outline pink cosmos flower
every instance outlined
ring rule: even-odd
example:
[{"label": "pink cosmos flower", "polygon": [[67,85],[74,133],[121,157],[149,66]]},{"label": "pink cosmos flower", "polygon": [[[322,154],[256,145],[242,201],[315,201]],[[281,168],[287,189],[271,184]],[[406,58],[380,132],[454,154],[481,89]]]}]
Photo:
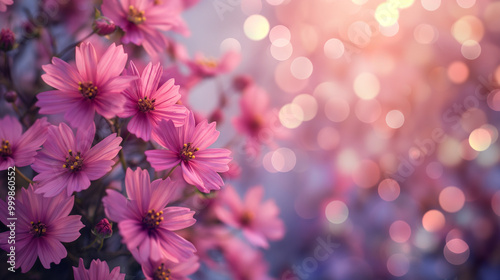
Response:
[{"label": "pink cosmos flower", "polygon": [[253,244],[261,247],[268,248],[268,244],[267,239],[273,240],[277,240],[282,238],[284,234],[284,223],[278,218],[279,209],[273,200],[268,200],[262,203],[261,202],[264,190],[262,186],[257,186],[250,189],[247,193],[243,203],[235,191],[230,185],[222,191],[218,204],[215,208],[215,212],[219,219],[228,225],[242,230],[245,237]]},{"label": "pink cosmos flower", "polygon": [[178,126],[183,124],[187,114],[187,109],[183,106],[175,103],[181,98],[178,90],[180,86],[174,86],[174,80],[170,79],[159,87],[159,82],[163,72],[161,65],[159,63],[155,65],[149,63],[141,74],[139,72],[133,62],[130,62],[130,69],[129,74],[140,78],[133,82],[132,86],[125,90],[126,101],[123,112],[119,114],[120,117],[125,118],[133,116],[127,127],[129,131],[145,141],[149,141],[153,128],[156,127],[161,120],[171,120]]},{"label": "pink cosmos flower", "polygon": [[128,200],[121,194],[114,190],[107,190],[107,196],[103,200],[106,215],[112,220],[118,223],[119,232],[130,251],[138,250],[138,254],[134,256],[139,263],[143,263],[150,259],[155,262],[165,259],[176,263],[191,257],[196,250],[191,243],[173,232],[190,226],[195,223],[194,212],[184,207],[165,207],[170,200],[176,188],[170,179],[164,180],[158,179],[150,183],[150,177],[147,170],[138,169],[134,172],[130,168],[126,170],[125,184]]},{"label": "pink cosmos flower", "polygon": [[54,57],[51,64],[41,66],[46,73],[41,78],[49,85],[57,89],[37,94],[38,100],[37,105],[41,108],[40,113],[49,114],[65,113],[64,118],[74,127],[89,127],[94,119],[95,112],[106,118],[112,118],[122,111],[125,98],[121,93],[135,77],[125,76],[120,76],[125,66],[127,58],[122,46],[111,45],[102,56],[98,56],[94,47],[91,43],[85,42],[76,48],[76,67],[65,62],[58,58]]},{"label": "pink cosmos flower", "polygon": [[[16,198],[15,213],[16,220],[15,223],[15,244],[16,248],[15,255],[15,269],[21,267],[22,272],[25,273],[29,271],[38,257],[45,269],[49,269],[52,262],[58,264],[60,260],[66,257],[67,252],[61,242],[71,242],[77,239],[80,235],[79,230],[84,227],[80,220],[81,216],[77,215],[72,215],[68,216],[73,207],[74,200],[73,196],[69,197],[63,194],[50,198],[46,198],[41,195],[35,193],[35,189],[31,184],[27,189],[21,188],[21,194]],[[8,221],[8,204],[0,199],[1,222],[8,226],[12,221]],[[12,245],[7,242],[11,231],[0,233],[0,247],[9,252]]]},{"label": "pink cosmos flower", "polygon": [[226,149],[206,149],[217,140],[219,133],[215,128],[215,122],[209,123],[205,120],[195,126],[194,114],[190,112],[183,127],[176,127],[172,121],[163,121],[157,126],[154,140],[169,150],[150,150],[145,152],[147,159],[156,171],[166,170],[174,167],[180,165],[182,169],[183,177],[186,182],[195,186],[202,192],[207,193],[211,190],[218,190],[224,183],[218,172],[224,172],[229,169],[228,164],[231,160],[230,151]]},{"label": "pink cosmos flower", "polygon": [[0,0],[0,12],[5,12],[7,9],[7,5],[11,5],[13,4],[13,0]]},{"label": "pink cosmos flower", "polygon": [[267,93],[262,89],[255,85],[245,87],[240,103],[241,115],[233,119],[233,124],[237,131],[247,136],[246,149],[247,153],[251,155],[256,156],[260,154],[260,144],[272,144],[272,140],[274,136],[280,136],[278,126],[279,121],[276,115],[270,110],[269,105],[270,102]]},{"label": "pink cosmos flower", "polygon": [[226,73],[232,71],[239,63],[241,59],[240,53],[233,51],[228,51],[218,60],[211,58],[206,58],[203,54],[199,53],[195,54],[194,60],[190,61],[186,61],[187,65],[191,70],[193,75],[204,77],[210,77],[214,76],[218,74]]},{"label": "pink cosmos flower", "polygon": [[[198,261],[199,258],[195,255],[190,257],[190,258],[179,263],[175,263],[165,259],[157,261],[153,261],[149,260],[142,265],[142,270],[147,280],[167,279],[170,280],[188,280],[191,278],[187,277],[197,271],[200,265]],[[139,252],[136,250],[132,250],[132,255],[136,256]]]},{"label": "pink cosmos flower", "polygon": [[101,141],[93,147],[91,146],[95,133],[95,126],[93,123],[90,128],[80,128],[75,137],[73,132],[66,124],[62,123],[58,126],[51,126],[48,130],[48,136],[42,150],[37,156],[35,162],[32,166],[33,170],[39,173],[33,180],[39,182],[39,188],[37,188],[36,193],[42,193],[47,197],[55,196],[60,193],[65,189],[68,196],[72,194],[74,191],[78,192],[87,189],[90,185],[90,180],[96,180],[100,178],[110,171],[114,162],[112,159],[117,155],[121,148],[120,145],[122,138],[112,134]]},{"label": "pink cosmos flower", "polygon": [[183,7],[182,3],[177,0],[160,1],[156,0],[104,0],[101,8],[103,15],[114,21],[126,34],[122,37],[122,42],[126,44],[131,43],[138,45],[142,45],[148,54],[153,55],[161,52],[165,52],[168,43],[166,37],[162,32],[173,29],[177,31],[187,32],[184,23],[180,17]]},{"label": "pink cosmos flower", "polygon": [[50,124],[46,120],[46,118],[39,119],[23,134],[21,125],[17,119],[10,116],[7,116],[0,120],[0,139],[1,143],[0,150],[0,170],[5,170],[10,166],[22,167],[32,164],[35,160],[35,156],[47,137],[46,132]]},{"label": "pink cosmos flower", "polygon": [[109,267],[106,261],[96,260],[92,260],[89,270],[86,269],[82,258],[79,258],[79,267],[73,267],[74,279],[77,280],[124,280],[126,275],[120,272],[120,267],[116,267],[109,273]]},{"label": "pink cosmos flower", "polygon": [[237,237],[232,236],[221,241],[220,247],[224,256],[231,275],[231,279],[240,280],[254,279],[263,280],[269,280],[274,279],[267,275],[268,267],[263,255],[260,251],[250,246]]}]

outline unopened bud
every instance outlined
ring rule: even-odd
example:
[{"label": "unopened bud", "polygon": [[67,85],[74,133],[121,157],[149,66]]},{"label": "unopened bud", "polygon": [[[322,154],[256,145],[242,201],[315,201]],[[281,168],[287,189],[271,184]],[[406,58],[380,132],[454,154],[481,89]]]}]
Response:
[{"label": "unopened bud", "polygon": [[235,77],[233,81],[233,86],[236,90],[241,91],[245,90],[245,89],[253,83],[253,81],[251,77],[247,75],[242,75]]},{"label": "unopened bud", "polygon": [[0,32],[0,50],[5,52],[9,51],[13,49],[15,44],[15,34],[9,29],[2,29]]},{"label": "unopened bud", "polygon": [[112,20],[106,17],[102,16],[94,20],[93,28],[96,32],[98,35],[103,36],[111,34],[115,31],[116,27],[116,26]]},{"label": "unopened bud", "polygon": [[16,92],[11,90],[11,91],[6,92],[4,97],[6,101],[10,103],[14,103],[17,99],[17,94]]},{"label": "unopened bud", "polygon": [[92,231],[92,233],[101,239],[103,239],[111,237],[113,232],[112,229],[112,224],[105,218],[104,218],[96,225]]}]

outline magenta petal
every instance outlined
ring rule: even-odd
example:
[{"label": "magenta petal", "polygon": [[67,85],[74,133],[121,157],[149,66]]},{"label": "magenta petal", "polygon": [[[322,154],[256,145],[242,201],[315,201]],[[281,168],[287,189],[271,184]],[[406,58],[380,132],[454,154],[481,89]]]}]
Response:
[{"label": "magenta petal", "polygon": [[60,264],[61,259],[66,258],[67,252],[64,246],[57,239],[53,238],[46,237],[43,241],[38,242],[38,255],[41,262],[45,269],[50,269],[50,263]]},{"label": "magenta petal", "polygon": [[168,207],[163,210],[164,221],[161,226],[170,231],[174,231],[186,228],[194,224],[197,221],[193,217],[195,212],[190,210],[189,208],[183,207]]},{"label": "magenta petal", "polygon": [[200,177],[198,173],[193,168],[190,164],[188,164],[183,161],[182,160],[181,165],[183,173],[183,177],[187,183],[191,184],[195,186],[201,191],[207,193],[210,191],[204,186],[203,180]]},{"label": "magenta petal", "polygon": [[167,150],[149,150],[145,152],[147,159],[147,160],[156,171],[160,171],[169,169],[175,166],[180,163],[180,159],[177,153]]},{"label": "magenta petal", "polygon": [[128,203],[126,198],[121,194],[114,190],[106,190],[107,195],[102,200],[105,209],[105,213],[107,217],[109,217],[112,221],[119,222],[128,218],[127,213],[127,205]]},{"label": "magenta petal", "polygon": [[145,141],[149,141],[150,137],[151,137],[152,125],[150,120],[149,119],[147,114],[140,112],[133,117],[132,118],[128,124],[127,128],[130,132],[134,134],[139,138],[143,139]]},{"label": "magenta petal", "polygon": [[80,220],[82,216],[76,215],[72,215],[70,216],[66,216],[61,218],[57,220],[57,223],[54,223],[51,229],[50,236],[62,242],[71,242],[76,240],[80,236],[79,232],[84,226]]},{"label": "magenta petal", "polygon": [[65,113],[64,118],[74,127],[82,127],[86,128],[90,127],[94,120],[95,110],[94,106],[91,101],[87,100],[81,100],[78,105],[69,110]]}]

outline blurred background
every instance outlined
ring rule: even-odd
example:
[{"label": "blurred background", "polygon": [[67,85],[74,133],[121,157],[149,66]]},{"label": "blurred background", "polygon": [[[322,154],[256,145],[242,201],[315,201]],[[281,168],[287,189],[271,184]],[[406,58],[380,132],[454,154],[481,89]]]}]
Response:
[{"label": "blurred background", "polygon": [[[234,160],[241,168],[240,178],[227,177],[226,181],[242,193],[256,185],[264,185],[266,198],[275,199],[286,226],[286,236],[263,251],[269,275],[276,279],[500,279],[500,148],[498,141],[500,113],[500,1],[480,0],[203,0],[181,14],[192,34],[187,37],[170,33],[170,38],[184,46],[191,57],[200,52],[207,57],[219,58],[229,51],[240,53],[241,61],[233,71],[200,82],[190,87],[186,102],[201,115],[213,119],[224,95],[224,116],[218,115],[220,135],[217,146],[231,146]],[[259,133],[257,144],[252,147],[230,121],[240,115],[241,95],[234,85],[251,79],[270,100],[265,110],[270,114],[268,127]],[[12,70],[27,79],[37,79],[41,73],[21,74],[23,66],[17,66]],[[217,274],[196,274],[194,279],[227,279]],[[6,114],[14,114],[3,100],[1,106]],[[72,40],[62,36],[59,45],[68,45]],[[44,60],[37,56],[25,60]]]},{"label": "blurred background", "polygon": [[[240,185],[247,187],[260,183],[266,187],[267,196],[276,199],[288,229],[284,240],[272,244],[265,256],[270,263],[271,275],[287,279],[500,279],[500,181],[498,133],[500,102],[499,84],[500,80],[500,2],[467,0],[399,0],[390,1],[344,0],[269,0],[213,1],[204,1],[184,15],[192,31],[192,37],[186,39],[187,48],[200,49],[215,56],[230,48],[241,50],[242,62],[235,72],[252,76],[257,84],[266,90],[279,121],[288,133],[254,158],[236,157],[243,170]],[[192,90],[192,107],[209,112],[216,106],[215,98],[200,99],[215,82],[202,84]],[[229,126],[222,128],[221,137],[232,138]]]}]

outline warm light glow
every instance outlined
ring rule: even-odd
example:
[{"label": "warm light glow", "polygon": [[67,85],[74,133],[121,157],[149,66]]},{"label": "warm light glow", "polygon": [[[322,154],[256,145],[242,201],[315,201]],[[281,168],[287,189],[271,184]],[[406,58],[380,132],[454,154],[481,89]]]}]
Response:
[{"label": "warm light glow", "polygon": [[483,128],[478,128],[471,132],[469,136],[469,143],[472,148],[477,151],[484,151],[489,148],[492,142],[492,138],[490,132],[487,130]]},{"label": "warm light glow", "polygon": [[465,201],[465,196],[463,192],[463,191],[456,187],[452,186],[451,186],[442,190],[439,195],[439,203],[442,208],[446,211],[452,213],[457,212],[463,208]]},{"label": "warm light glow", "polygon": [[355,78],[353,86],[355,92],[357,96],[363,99],[367,100],[375,98],[379,94],[380,88],[380,83],[378,79],[375,75],[371,73],[366,72],[360,74]]},{"label": "warm light glow", "polygon": [[436,232],[440,230],[444,227],[445,223],[445,218],[443,214],[440,211],[436,210],[428,210],[423,216],[422,220],[422,224],[425,230],[429,232]]},{"label": "warm light glow", "polygon": [[311,61],[308,58],[304,57],[298,57],[293,60],[293,61],[290,68],[292,75],[296,78],[301,80],[308,79],[311,75],[313,71],[313,65]]},{"label": "warm light glow", "polygon": [[335,201],[332,201],[326,206],[325,213],[326,216],[329,221],[334,224],[340,224],[344,223],[347,219],[349,214],[349,210],[347,206],[344,202],[337,200],[333,200]]},{"label": "warm light glow", "polygon": [[270,26],[268,21],[265,17],[261,15],[256,14],[250,16],[245,20],[244,25],[244,32],[247,37],[252,40],[257,41],[264,39],[268,34]]}]

